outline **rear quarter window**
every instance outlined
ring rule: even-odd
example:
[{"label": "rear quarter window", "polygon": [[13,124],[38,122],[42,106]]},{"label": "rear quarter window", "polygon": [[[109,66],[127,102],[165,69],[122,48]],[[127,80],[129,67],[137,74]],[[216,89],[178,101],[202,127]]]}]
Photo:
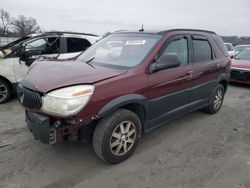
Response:
[{"label": "rear quarter window", "polygon": [[214,41],[219,48],[223,54],[225,56],[229,56],[228,52],[225,45],[224,44],[224,43],[221,37],[216,34],[211,34],[212,37]]}]

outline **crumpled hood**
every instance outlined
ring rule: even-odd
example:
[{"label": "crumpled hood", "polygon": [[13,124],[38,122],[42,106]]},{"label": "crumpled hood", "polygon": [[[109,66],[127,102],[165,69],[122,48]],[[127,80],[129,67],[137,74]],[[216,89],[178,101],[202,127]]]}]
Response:
[{"label": "crumpled hood", "polygon": [[235,60],[232,60],[231,69],[235,68],[238,69],[249,69],[250,71],[250,60],[237,59],[233,59]]},{"label": "crumpled hood", "polygon": [[47,93],[48,91],[67,86],[81,84],[92,84],[97,82],[103,80],[123,74],[127,72],[127,70],[120,70],[97,66],[94,68],[87,64],[82,62],[70,61],[43,61],[41,62],[37,62],[32,65],[25,79],[25,80],[29,82],[40,92]]}]

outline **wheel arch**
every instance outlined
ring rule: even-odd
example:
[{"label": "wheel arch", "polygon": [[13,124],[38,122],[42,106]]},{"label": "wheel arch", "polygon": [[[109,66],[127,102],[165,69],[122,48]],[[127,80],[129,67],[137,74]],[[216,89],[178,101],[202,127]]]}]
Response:
[{"label": "wheel arch", "polygon": [[142,126],[146,119],[146,118],[148,114],[148,101],[144,96],[136,94],[130,94],[128,95],[122,96],[115,99],[106,104],[100,111],[98,114],[99,117],[102,118],[107,116],[113,112],[117,109],[122,108],[127,109],[137,114],[140,119],[142,123]]},{"label": "wheel arch", "polygon": [[12,92],[13,92],[14,89],[12,84],[8,79],[3,76],[0,75],[0,80],[2,80],[8,84]]},{"label": "wheel arch", "polygon": [[227,74],[222,74],[219,78],[217,82],[217,84],[220,84],[224,87],[225,91],[227,90],[228,86],[228,76],[225,75]]}]

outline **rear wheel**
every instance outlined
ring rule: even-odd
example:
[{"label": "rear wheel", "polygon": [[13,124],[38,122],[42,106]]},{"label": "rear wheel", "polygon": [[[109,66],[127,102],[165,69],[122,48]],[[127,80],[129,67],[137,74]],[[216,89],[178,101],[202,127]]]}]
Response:
[{"label": "rear wheel", "polygon": [[215,88],[210,98],[210,102],[209,106],[205,108],[205,111],[211,114],[217,113],[221,107],[224,99],[225,91],[224,87],[220,84],[218,84]]},{"label": "rear wheel", "polygon": [[0,104],[7,102],[7,101],[10,97],[11,93],[11,90],[9,84],[4,81],[0,79]]},{"label": "rear wheel", "polygon": [[101,120],[98,124],[94,132],[93,139],[93,146],[94,150],[98,157],[107,162],[113,164],[119,163],[127,159],[133,152],[138,142],[141,135],[141,124],[140,120],[136,114],[131,111],[124,109],[119,109],[109,116]]}]

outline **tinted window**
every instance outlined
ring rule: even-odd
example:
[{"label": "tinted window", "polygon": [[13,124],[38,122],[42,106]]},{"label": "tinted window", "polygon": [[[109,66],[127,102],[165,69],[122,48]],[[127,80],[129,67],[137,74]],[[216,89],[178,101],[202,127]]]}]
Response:
[{"label": "tinted window", "polygon": [[163,52],[161,56],[169,53],[174,53],[178,55],[181,65],[186,65],[188,61],[188,42],[186,38],[180,38],[182,39],[175,40],[169,43]]},{"label": "tinted window", "polygon": [[193,40],[194,57],[194,62],[203,62],[210,61],[212,58],[212,50],[210,45],[208,41],[206,40],[195,40],[197,39]]},{"label": "tinted window", "polygon": [[89,41],[85,39],[73,38],[67,38],[67,51],[68,53],[79,52],[86,50],[86,48],[87,48],[92,45],[90,43]]},{"label": "tinted window", "polygon": [[217,45],[218,45],[224,56],[228,56],[229,55],[227,50],[222,39],[221,38],[221,37],[216,34],[213,34],[211,35]]}]

